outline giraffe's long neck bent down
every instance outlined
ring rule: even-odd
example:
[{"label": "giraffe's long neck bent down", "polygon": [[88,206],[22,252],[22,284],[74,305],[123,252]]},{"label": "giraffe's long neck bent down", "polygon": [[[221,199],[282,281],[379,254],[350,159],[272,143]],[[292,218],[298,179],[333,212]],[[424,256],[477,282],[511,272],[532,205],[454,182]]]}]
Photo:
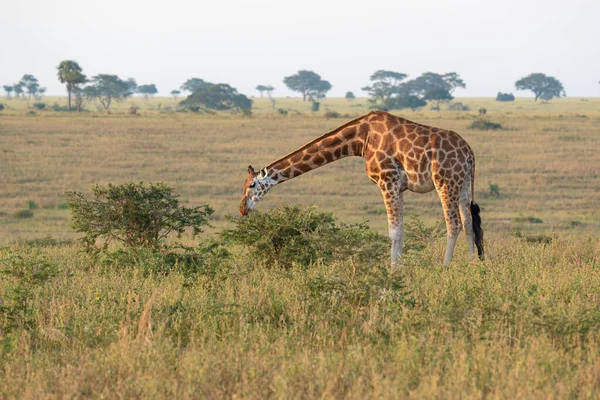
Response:
[{"label": "giraffe's long neck bent down", "polygon": [[369,125],[364,117],[360,117],[327,133],[285,156],[275,161],[263,169],[264,173],[273,180],[273,184],[278,184],[329,163],[350,156],[362,156],[365,145],[368,135]]}]

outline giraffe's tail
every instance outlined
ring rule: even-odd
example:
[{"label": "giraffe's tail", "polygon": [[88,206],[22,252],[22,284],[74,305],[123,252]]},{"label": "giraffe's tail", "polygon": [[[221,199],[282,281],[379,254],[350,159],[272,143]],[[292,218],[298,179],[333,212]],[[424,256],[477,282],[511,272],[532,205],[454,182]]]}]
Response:
[{"label": "giraffe's tail", "polygon": [[471,166],[471,199],[470,208],[472,220],[472,224],[474,236],[474,241],[477,248],[478,255],[481,260],[485,259],[484,258],[484,243],[483,238],[484,234],[481,226],[481,222],[480,209],[479,205],[474,202],[474,189],[475,169],[475,165],[474,160]]}]

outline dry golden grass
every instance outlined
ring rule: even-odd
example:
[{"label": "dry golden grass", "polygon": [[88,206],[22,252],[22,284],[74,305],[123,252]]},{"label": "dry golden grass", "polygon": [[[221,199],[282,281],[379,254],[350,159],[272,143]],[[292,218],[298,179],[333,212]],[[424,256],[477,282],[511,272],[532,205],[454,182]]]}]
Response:
[{"label": "dry golden grass", "polygon": [[[177,113],[163,109],[176,103],[171,99],[161,98],[146,103],[139,99],[117,103],[111,115],[100,112],[70,114],[45,111],[29,115],[25,101],[13,100],[0,116],[1,169],[3,188],[0,199],[0,242],[50,235],[59,238],[74,237],[69,225],[69,211],[60,208],[65,190],[87,190],[91,185],[132,181],[164,181],[176,187],[189,204],[209,203],[215,207],[217,220],[228,214],[236,214],[247,165],[262,166],[344,122],[344,118],[328,120],[310,112],[310,105],[295,99],[277,99],[276,107],[296,110],[301,114],[278,115],[266,99],[256,99],[255,117],[250,118],[228,115],[198,115]],[[476,199],[482,204],[484,225],[488,232],[524,231],[553,232],[600,232],[600,182],[598,171],[600,160],[600,100],[560,99],[544,104],[522,99],[512,103],[499,103],[489,99],[460,99],[472,109],[465,112],[403,111],[399,114],[416,121],[457,131],[469,141],[477,156]],[[362,158],[350,158],[329,165],[273,189],[258,208],[265,209],[282,204],[317,205],[350,221],[365,220],[382,232],[386,232],[385,212],[378,188],[367,179]],[[420,212],[428,219],[441,217],[441,209],[435,192],[424,195],[410,194],[406,196],[408,213]],[[331,109],[353,117],[368,112],[365,98],[350,102],[340,99],[326,99],[321,110]],[[475,131],[467,128],[481,106],[487,108],[489,118],[505,127],[503,131]],[[24,208],[30,199],[40,206],[31,219],[15,219],[14,213]],[[130,105],[140,106],[140,116],[129,116],[126,111]],[[490,195],[490,184],[500,185],[500,198]],[[539,218],[543,223],[520,222],[530,217]],[[48,104],[65,99],[47,99]]]},{"label": "dry golden grass", "polygon": [[[190,272],[182,261],[165,274],[161,261],[147,254],[93,258],[81,251],[81,246],[13,243],[48,236],[73,239],[63,195],[64,190],[86,191],[91,185],[135,181],[164,181],[178,190],[189,204],[208,203],[216,209],[217,225],[225,226],[224,215],[236,214],[247,165],[261,166],[346,121],[310,113],[309,104],[293,99],[277,99],[276,108],[296,109],[285,118],[272,110],[267,100],[256,99],[255,117],[180,114],[163,110],[175,102],[157,98],[147,103],[137,99],[118,104],[111,114],[37,112],[30,114],[23,101],[9,101],[0,118],[0,273],[0,307],[0,398],[54,399],[65,398],[282,398],[599,398],[600,388],[600,205],[600,100],[563,99],[540,105],[524,99],[505,104],[488,99],[460,99],[472,108],[466,112],[401,112],[408,119],[457,131],[470,142],[477,156],[476,200],[481,204],[489,257],[484,263],[467,263],[465,239],[459,242],[452,267],[441,266],[445,240],[430,244],[425,251],[405,258],[403,288],[394,288],[385,269],[370,269],[347,260],[284,270],[253,260],[236,248],[231,259],[212,259],[202,270]],[[378,189],[367,179],[362,159],[345,159],[274,188],[258,207],[263,210],[281,204],[316,205],[348,222],[367,220],[384,234],[386,218]],[[429,220],[442,216],[436,194],[407,195],[407,213],[420,212]],[[353,117],[367,112],[365,100],[326,99],[321,106]],[[508,129],[497,132],[467,130],[479,107],[487,107],[489,118]],[[45,267],[54,272],[48,279],[29,276]],[[33,218],[17,218],[14,214],[32,206]],[[140,106],[140,116],[129,116],[126,111],[133,102]],[[490,183],[500,186],[500,198],[490,195]],[[513,237],[517,230],[530,240]]]}]

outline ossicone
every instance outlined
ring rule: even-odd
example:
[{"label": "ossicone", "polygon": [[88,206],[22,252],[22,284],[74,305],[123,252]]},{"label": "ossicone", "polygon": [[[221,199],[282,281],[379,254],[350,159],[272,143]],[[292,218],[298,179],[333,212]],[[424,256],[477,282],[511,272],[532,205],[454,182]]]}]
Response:
[{"label": "ossicone", "polygon": [[251,174],[255,174],[255,172],[252,166],[250,164],[248,167],[248,172]]}]

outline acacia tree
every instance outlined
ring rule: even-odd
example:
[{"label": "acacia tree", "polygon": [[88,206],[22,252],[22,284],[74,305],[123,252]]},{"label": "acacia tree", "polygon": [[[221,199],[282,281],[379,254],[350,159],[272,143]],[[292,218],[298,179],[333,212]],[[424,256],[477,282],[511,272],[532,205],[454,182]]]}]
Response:
[{"label": "acacia tree", "polygon": [[14,87],[19,86],[20,91],[22,96],[24,96],[23,88],[27,90],[27,95],[28,101],[32,96],[37,99],[41,95],[45,93],[46,88],[40,88],[39,82],[37,78],[30,74],[24,74],[19,83]]},{"label": "acacia tree", "polygon": [[303,101],[306,101],[307,97],[311,100],[325,97],[326,92],[332,89],[332,85],[327,81],[321,79],[321,76],[312,71],[304,70],[300,70],[297,74],[285,77],[283,82],[290,90],[301,93],[303,97]]},{"label": "acacia tree", "polygon": [[564,88],[561,82],[555,78],[541,73],[533,73],[515,82],[516,90],[529,90],[533,92],[535,96],[535,102],[540,98],[543,100],[549,100],[555,97],[566,96]]},{"label": "acacia tree", "polygon": [[408,75],[403,73],[386,70],[378,70],[370,76],[371,84],[372,85],[363,87],[362,90],[367,92],[372,97],[371,102],[375,104],[381,103],[384,108],[389,109],[393,107],[392,97],[400,93],[401,89],[401,83]]},{"label": "acacia tree", "polygon": [[177,90],[173,90],[169,93],[173,96],[174,100],[177,100],[178,97],[181,93],[181,91]]},{"label": "acacia tree", "polygon": [[210,86],[196,90],[184,100],[180,104],[187,107],[191,106],[220,111],[230,110],[243,113],[247,115],[251,114],[252,100],[248,99],[245,95],[238,93],[236,89],[227,84],[211,84]]},{"label": "acacia tree", "polygon": [[347,91],[345,96],[346,100],[351,101],[353,101],[355,98],[355,96],[353,92],[351,91]]},{"label": "acacia tree", "polygon": [[273,92],[275,88],[274,87],[270,85],[266,85],[264,89],[266,91],[269,98],[270,99],[272,99],[272,92]]},{"label": "acacia tree", "polygon": [[68,110],[71,111],[71,98],[73,90],[77,87],[77,85],[85,83],[87,79],[86,75],[82,74],[82,69],[76,61],[68,60],[63,60],[57,68],[58,72],[57,74],[59,81],[64,84],[66,83],[66,86],[68,94]]},{"label": "acacia tree", "polygon": [[127,82],[114,75],[104,74],[100,74],[90,79],[90,85],[85,87],[84,92],[85,96],[90,99],[98,99],[105,110],[108,110],[111,104],[112,100],[119,101],[132,95],[135,89],[135,81],[130,78]]},{"label": "acacia tree", "polygon": [[436,102],[432,108],[436,110],[440,110],[440,103],[446,101],[453,100],[452,94],[456,88],[466,88],[466,84],[457,73],[451,72],[452,73],[441,74],[430,72],[426,72],[418,77],[404,84],[402,90],[409,95],[415,96],[421,99]]},{"label": "acacia tree", "polygon": [[203,79],[197,78],[190,78],[181,85],[181,90],[184,91],[193,92],[200,89],[206,88],[212,85],[212,83],[204,81]]},{"label": "acacia tree", "polygon": [[6,93],[6,95],[7,99],[11,99],[13,90],[14,90],[14,87],[9,85],[4,85],[3,88]]},{"label": "acacia tree", "polygon": [[15,91],[15,97],[18,99],[20,97],[24,99],[24,83],[20,81],[13,85],[14,93]]},{"label": "acacia tree", "polygon": [[435,102],[435,104],[432,108],[438,111],[440,110],[440,103],[444,101],[449,101],[453,99],[453,97],[449,91],[445,89],[441,88],[429,88],[425,93],[423,97],[424,100]]},{"label": "acacia tree", "polygon": [[159,92],[158,91],[155,84],[144,84],[146,85],[141,85],[137,87],[137,92],[142,95],[145,101],[147,101],[149,97],[154,95]]},{"label": "acacia tree", "polygon": [[263,95],[266,90],[266,86],[264,85],[260,85],[256,86],[255,90],[259,91],[261,97],[263,97]]}]

